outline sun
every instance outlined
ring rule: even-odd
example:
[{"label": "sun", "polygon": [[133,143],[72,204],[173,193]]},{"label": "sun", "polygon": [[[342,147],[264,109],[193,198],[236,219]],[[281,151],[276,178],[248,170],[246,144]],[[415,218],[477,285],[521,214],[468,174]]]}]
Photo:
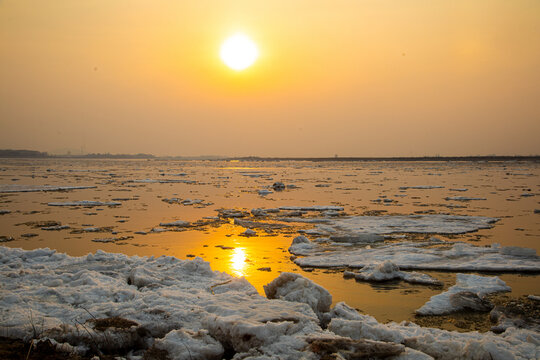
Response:
[{"label": "sun", "polygon": [[223,62],[229,67],[234,70],[239,71],[246,69],[255,62],[259,55],[258,49],[255,43],[247,36],[241,33],[236,34],[231,36],[221,45],[220,56]]}]

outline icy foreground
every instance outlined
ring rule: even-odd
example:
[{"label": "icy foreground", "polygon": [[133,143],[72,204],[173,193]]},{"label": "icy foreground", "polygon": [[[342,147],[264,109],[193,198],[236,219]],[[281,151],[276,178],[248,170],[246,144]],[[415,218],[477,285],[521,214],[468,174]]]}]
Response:
[{"label": "icy foreground", "polygon": [[[368,357],[375,358],[390,357],[397,359],[534,359],[540,356],[540,334],[529,330],[510,328],[501,334],[459,333],[420,327],[408,322],[381,324],[369,316],[360,314],[341,302],[331,309],[331,296],[323,288],[297,274],[285,273],[268,285],[268,290],[276,299],[270,300],[260,296],[246,280],[211,270],[208,263],[199,258],[189,261],[171,257],[145,258],[99,252],[82,257],[72,257],[47,249],[29,251],[0,247],[0,310],[3,333],[10,337],[26,338],[37,337],[53,339],[65,349],[80,353],[98,347],[102,350],[125,349],[127,357],[138,358],[150,347],[167,351],[171,359],[221,359],[226,352],[234,354],[234,359],[318,359],[325,355],[339,353],[336,358]],[[103,318],[121,317],[123,326],[97,326]]]}]

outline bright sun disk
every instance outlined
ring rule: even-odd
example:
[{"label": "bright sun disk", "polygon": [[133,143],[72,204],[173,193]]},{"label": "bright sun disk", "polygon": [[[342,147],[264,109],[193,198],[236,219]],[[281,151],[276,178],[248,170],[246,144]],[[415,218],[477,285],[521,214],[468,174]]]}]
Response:
[{"label": "bright sun disk", "polygon": [[243,34],[239,33],[230,37],[222,44],[220,52],[220,57],[226,65],[232,69],[239,71],[246,69],[253,64],[258,57],[259,53],[256,45],[250,38]]}]

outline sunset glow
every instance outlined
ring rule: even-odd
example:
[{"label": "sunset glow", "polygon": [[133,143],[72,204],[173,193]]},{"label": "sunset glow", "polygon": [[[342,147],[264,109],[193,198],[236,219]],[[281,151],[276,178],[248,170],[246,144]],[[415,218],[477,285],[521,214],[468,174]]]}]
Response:
[{"label": "sunset glow", "polygon": [[235,248],[231,256],[231,267],[233,271],[236,276],[244,276],[244,275],[243,271],[246,265],[246,255],[244,249],[245,248]]},{"label": "sunset glow", "polygon": [[224,63],[229,67],[234,70],[240,71],[245,69],[252,65],[255,62],[259,55],[257,47],[251,39],[244,34],[238,33],[228,38],[221,47],[220,56]]}]

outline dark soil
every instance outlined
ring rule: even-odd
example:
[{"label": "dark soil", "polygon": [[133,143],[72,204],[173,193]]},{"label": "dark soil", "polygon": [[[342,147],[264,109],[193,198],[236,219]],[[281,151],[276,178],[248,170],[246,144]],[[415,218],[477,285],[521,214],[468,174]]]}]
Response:
[{"label": "dark soil", "polygon": [[87,322],[91,322],[93,325],[95,330],[104,331],[109,328],[125,329],[129,329],[133,326],[139,326],[136,322],[119,317],[110,317],[112,318],[91,319]]}]

